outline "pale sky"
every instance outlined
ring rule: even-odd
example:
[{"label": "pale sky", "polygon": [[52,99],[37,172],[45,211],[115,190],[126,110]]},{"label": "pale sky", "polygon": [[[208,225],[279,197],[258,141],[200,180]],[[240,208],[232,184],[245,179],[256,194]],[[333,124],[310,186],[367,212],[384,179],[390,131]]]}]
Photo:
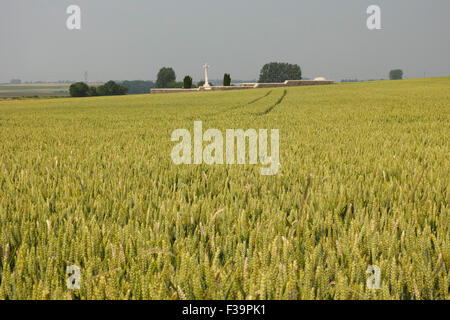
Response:
[{"label": "pale sky", "polygon": [[[222,79],[224,73],[230,73],[233,79],[258,79],[260,68],[267,62],[277,61],[300,64],[304,77],[311,78],[321,76],[338,81],[344,78],[373,79],[387,78],[390,69],[402,68],[407,78],[438,76],[450,76],[450,0],[269,0],[150,0],[0,0],[0,82],[9,82],[13,77],[28,81],[82,80],[84,71],[89,71],[89,81],[118,80],[154,80],[159,69],[164,66],[174,67],[179,81],[188,73],[198,82],[202,77],[202,65],[207,61],[210,65],[210,79]],[[366,25],[368,5],[380,5],[382,30],[369,31]],[[68,30],[66,8],[73,4],[81,6],[81,30]]]}]

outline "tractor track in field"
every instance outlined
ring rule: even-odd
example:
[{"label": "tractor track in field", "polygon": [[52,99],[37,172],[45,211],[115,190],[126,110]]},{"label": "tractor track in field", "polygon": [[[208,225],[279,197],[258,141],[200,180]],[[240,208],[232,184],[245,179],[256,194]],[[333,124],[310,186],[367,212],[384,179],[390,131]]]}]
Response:
[{"label": "tractor track in field", "polygon": [[205,115],[207,117],[215,116],[218,115],[231,111],[248,106],[253,104],[267,97],[271,94],[273,90],[270,90],[265,94],[247,103],[231,107],[227,109],[212,113]]},{"label": "tractor track in field", "polygon": [[266,115],[272,111],[277,106],[282,103],[285,98],[287,94],[287,90],[284,90],[283,94],[278,101],[263,112],[255,114],[258,116],[261,116]]},{"label": "tractor track in field", "polygon": [[273,90],[268,91],[265,95],[264,95],[253,100],[246,104],[249,105],[253,104],[264,98],[268,96],[272,93]]},{"label": "tractor track in field", "polygon": [[251,105],[269,96],[272,92],[272,90],[271,90],[266,93],[266,94],[255,99],[247,103],[229,108],[222,111],[218,112],[212,115],[216,115],[231,111],[247,106]]}]

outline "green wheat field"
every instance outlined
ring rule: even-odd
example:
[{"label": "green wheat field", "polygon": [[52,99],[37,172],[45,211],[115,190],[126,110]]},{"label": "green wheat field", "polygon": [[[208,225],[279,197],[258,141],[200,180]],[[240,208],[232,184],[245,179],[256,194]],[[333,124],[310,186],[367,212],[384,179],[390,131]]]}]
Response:
[{"label": "green wheat field", "polygon": [[[0,299],[439,299],[450,299],[450,187],[450,78],[424,79],[221,92],[81,98],[37,99],[0,101]],[[280,168],[276,176],[261,176],[260,165],[174,165],[171,159],[171,133],[178,128],[192,129],[195,120],[203,120],[203,129],[280,129]],[[81,289],[68,290],[66,268],[72,264],[81,268]],[[381,287],[377,290],[369,289],[367,269],[373,264],[381,269]]]}]

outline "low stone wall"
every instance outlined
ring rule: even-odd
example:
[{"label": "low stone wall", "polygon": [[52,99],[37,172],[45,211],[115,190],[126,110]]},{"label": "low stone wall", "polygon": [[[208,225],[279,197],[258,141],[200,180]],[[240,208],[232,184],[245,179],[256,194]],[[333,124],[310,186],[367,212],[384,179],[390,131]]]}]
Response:
[{"label": "low stone wall", "polygon": [[245,86],[214,86],[210,88],[212,89],[210,90],[217,91],[234,90],[239,90],[252,89],[255,87]]},{"label": "low stone wall", "polygon": [[254,88],[271,88],[282,87],[286,87],[286,84],[284,83],[257,83]]},{"label": "low stone wall", "polygon": [[316,80],[288,80],[283,83],[259,83],[255,84],[254,88],[269,88],[284,87],[301,86],[322,85],[329,85],[334,83],[334,81],[322,80],[314,81]]},{"label": "low stone wall", "polygon": [[334,81],[322,80],[317,81],[311,80],[288,80],[283,83],[260,83],[250,84],[250,83],[238,86],[213,86],[208,89],[201,88],[187,89],[151,89],[151,94],[170,93],[193,92],[223,91],[228,90],[238,90],[260,88],[268,88],[287,87],[300,86],[323,85],[327,85],[334,84]]},{"label": "low stone wall", "polygon": [[173,93],[190,92],[198,92],[199,90],[198,88],[192,89],[181,89],[183,88],[175,89],[167,89],[161,88],[163,89],[151,89],[150,93],[151,92],[153,94],[160,94]]},{"label": "low stone wall", "polygon": [[325,85],[334,84],[334,81],[326,80],[316,80],[318,81],[312,80],[288,80],[285,82],[286,86],[301,86],[320,85]]}]

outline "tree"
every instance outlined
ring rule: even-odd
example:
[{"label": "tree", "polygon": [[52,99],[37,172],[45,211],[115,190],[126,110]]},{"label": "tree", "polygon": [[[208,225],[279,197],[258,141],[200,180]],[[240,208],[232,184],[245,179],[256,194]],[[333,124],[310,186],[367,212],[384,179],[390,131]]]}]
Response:
[{"label": "tree", "polygon": [[182,88],[184,87],[184,83],[182,82],[172,81],[167,84],[166,88]]},{"label": "tree", "polygon": [[223,86],[230,86],[231,84],[231,78],[230,74],[224,74]]},{"label": "tree", "polygon": [[155,83],[152,81],[132,80],[134,81],[125,81],[121,83],[124,86],[128,89],[128,94],[138,94],[149,93],[151,88],[155,88]]},{"label": "tree", "polygon": [[97,89],[97,88],[93,86],[89,86],[87,95],[91,97],[95,96],[98,96]]},{"label": "tree", "polygon": [[88,96],[89,86],[83,82],[79,82],[72,84],[69,88],[69,90],[71,97],[84,97]]},{"label": "tree", "polygon": [[295,64],[283,63],[272,62],[265,65],[261,69],[259,81],[261,83],[268,83],[272,82],[279,83],[283,82],[287,80],[302,80],[302,74],[300,66]]},{"label": "tree", "polygon": [[185,76],[183,83],[183,87],[184,89],[188,89],[192,88],[193,81],[192,77],[191,77],[187,75],[188,76]]},{"label": "tree", "polygon": [[168,67],[162,67],[158,73],[156,82],[157,88],[167,88],[169,84],[169,83],[177,81],[176,80],[176,76],[175,72],[172,68]]},{"label": "tree", "polygon": [[116,83],[117,82],[112,81],[108,81],[108,82],[101,86],[97,87],[96,91],[99,96],[120,95],[124,95],[127,93],[128,89],[124,86]]},{"label": "tree", "polygon": [[390,80],[399,80],[403,79],[403,71],[400,69],[393,69],[395,70],[391,70],[389,76]]}]

